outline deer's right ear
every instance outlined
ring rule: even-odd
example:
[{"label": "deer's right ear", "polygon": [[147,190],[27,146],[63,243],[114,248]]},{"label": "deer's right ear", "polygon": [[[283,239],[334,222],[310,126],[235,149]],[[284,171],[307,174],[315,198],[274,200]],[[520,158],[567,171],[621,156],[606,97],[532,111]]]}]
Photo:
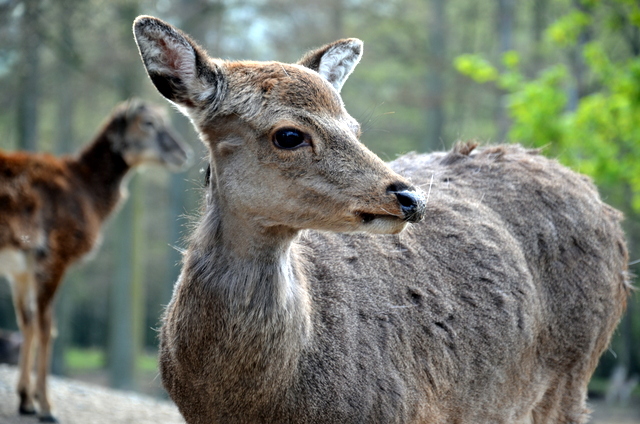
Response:
[{"label": "deer's right ear", "polygon": [[215,107],[222,99],[226,85],[224,75],[221,68],[213,62],[199,46],[183,33],[169,24],[159,19],[149,16],[140,16],[134,20],[133,29],[134,35],[144,65],[151,80],[161,94],[173,103],[188,109],[194,109],[200,107]]}]

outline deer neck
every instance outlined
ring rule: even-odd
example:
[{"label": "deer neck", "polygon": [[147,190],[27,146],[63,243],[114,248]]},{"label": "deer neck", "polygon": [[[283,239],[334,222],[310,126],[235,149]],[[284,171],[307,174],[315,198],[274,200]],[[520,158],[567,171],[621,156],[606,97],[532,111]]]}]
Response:
[{"label": "deer neck", "polygon": [[119,152],[114,151],[112,136],[104,132],[75,157],[71,160],[81,180],[87,188],[87,194],[92,198],[94,207],[100,217],[105,218],[115,209],[119,201],[126,198],[126,176],[130,167]]},{"label": "deer neck", "polygon": [[283,313],[302,312],[307,301],[306,281],[303,271],[302,259],[297,243],[298,231],[279,227],[265,227],[254,223],[246,217],[238,217],[225,211],[224,205],[217,199],[213,199],[208,206],[203,219],[193,239],[191,256],[198,265],[200,275],[198,279],[216,294],[225,296],[224,302],[234,311],[255,313],[258,308],[266,317]]},{"label": "deer neck", "polygon": [[[221,350],[209,356],[215,360],[221,376],[230,362],[237,371],[243,364],[247,364],[243,381],[274,381],[286,377],[286,370],[294,370],[298,354],[307,340],[310,328],[309,299],[299,248],[296,242],[297,232],[280,228],[266,228],[251,225],[248,219],[237,219],[231,214],[225,214],[224,208],[216,198],[209,202],[202,220],[193,237],[183,270],[181,291],[185,293],[184,300],[188,301],[196,296],[197,303],[210,318],[205,330],[212,336],[202,338],[210,349],[210,340],[218,340],[213,348]],[[199,324],[193,331],[204,331]],[[251,378],[248,374],[261,373]],[[261,364],[254,364],[258,357]]]}]

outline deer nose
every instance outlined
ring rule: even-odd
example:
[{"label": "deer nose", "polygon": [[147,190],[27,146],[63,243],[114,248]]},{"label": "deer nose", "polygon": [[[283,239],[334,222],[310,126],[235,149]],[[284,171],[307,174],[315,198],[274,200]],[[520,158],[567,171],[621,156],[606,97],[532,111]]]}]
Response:
[{"label": "deer nose", "polygon": [[424,218],[426,206],[426,201],[424,195],[414,189],[403,184],[393,184],[388,188],[387,192],[396,196],[404,216],[403,219],[408,222],[416,223]]}]

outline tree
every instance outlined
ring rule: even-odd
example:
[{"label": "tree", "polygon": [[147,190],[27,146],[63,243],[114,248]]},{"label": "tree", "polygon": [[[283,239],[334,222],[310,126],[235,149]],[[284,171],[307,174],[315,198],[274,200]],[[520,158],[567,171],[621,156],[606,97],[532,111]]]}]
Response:
[{"label": "tree", "polygon": [[[131,198],[123,208],[119,217],[119,242],[121,246],[118,271],[114,275],[110,301],[110,348],[109,360],[110,382],[113,387],[131,389],[136,388],[136,360],[142,351],[144,340],[144,294],[145,262],[147,246],[145,242],[144,219],[145,210],[143,201],[144,189],[144,180],[138,175],[130,184]],[[138,92],[136,88],[140,83],[140,74],[136,71],[134,57],[129,66],[124,66],[117,78],[122,99],[128,99]],[[138,4],[118,1],[116,8],[121,38],[131,39],[131,30],[127,22],[132,22],[138,14]]]},{"label": "tree", "polygon": [[18,69],[19,75],[18,106],[17,111],[18,133],[18,146],[24,150],[36,151],[38,142],[38,106],[40,94],[40,55],[41,33],[41,0],[25,0],[20,29],[21,37],[21,59]]},{"label": "tree", "polygon": [[429,21],[427,25],[429,36],[429,51],[428,70],[425,83],[427,89],[425,111],[426,135],[422,146],[422,150],[431,150],[438,147],[443,141],[445,118],[445,76],[446,68],[445,64],[446,56],[446,36],[447,26],[446,19],[445,0],[430,0],[433,13],[428,15]]},{"label": "tree", "polygon": [[[513,27],[515,3],[514,0],[498,0],[496,27],[498,32],[499,48],[500,56],[513,49]],[[498,125],[498,131],[497,140],[501,141],[505,140],[509,126],[509,121],[506,112],[506,108],[503,99],[504,93],[500,88],[497,92],[498,100],[496,104],[496,121]]]}]

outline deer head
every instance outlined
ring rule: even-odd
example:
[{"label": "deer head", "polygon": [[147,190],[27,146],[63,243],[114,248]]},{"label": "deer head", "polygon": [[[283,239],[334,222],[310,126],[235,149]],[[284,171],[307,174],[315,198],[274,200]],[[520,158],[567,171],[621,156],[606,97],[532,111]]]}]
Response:
[{"label": "deer head", "polygon": [[343,39],[308,53],[296,65],[276,62],[225,61],[209,57],[204,50],[179,30],[156,18],[141,15],[134,23],[134,32],[141,56],[149,76],[157,89],[191,119],[209,149],[212,172],[212,187],[216,200],[226,215],[241,217],[248,223],[259,226],[338,231],[364,231],[378,233],[398,233],[410,222],[418,221],[424,216],[425,197],[406,180],[392,171],[359,141],[360,126],[345,110],[339,91],[361,57],[362,41],[355,39]]},{"label": "deer head", "polygon": [[111,140],[114,150],[119,152],[130,167],[148,163],[156,163],[166,166],[170,169],[176,171],[188,164],[191,153],[190,148],[175,135],[168,124],[164,112],[158,108],[136,99],[132,99],[120,105],[114,112],[114,135]]}]

